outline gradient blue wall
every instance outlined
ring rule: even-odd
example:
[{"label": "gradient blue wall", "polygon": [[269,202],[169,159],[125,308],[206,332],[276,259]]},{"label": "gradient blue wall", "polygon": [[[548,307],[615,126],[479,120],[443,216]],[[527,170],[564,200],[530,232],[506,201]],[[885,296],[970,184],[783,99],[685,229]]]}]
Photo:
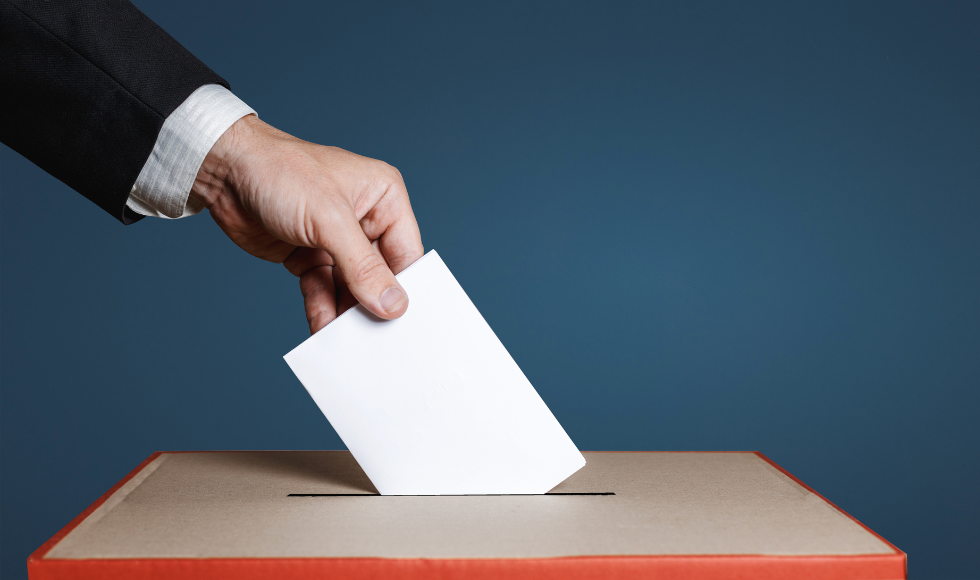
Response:
[{"label": "gradient blue wall", "polygon": [[[303,138],[386,160],[404,172],[427,248],[436,247],[573,439],[584,449],[759,449],[908,553],[912,578],[980,578],[980,453],[980,3],[675,3],[671,5],[588,3],[384,4],[137,0],[137,5],[224,77],[269,123]],[[253,260],[230,243],[206,215],[174,222],[150,219],[126,228],[12,151],[1,147],[2,475],[0,577],[26,578],[25,557],[155,449],[342,449],[342,444],[280,357],[308,334],[297,283],[282,267]]]}]

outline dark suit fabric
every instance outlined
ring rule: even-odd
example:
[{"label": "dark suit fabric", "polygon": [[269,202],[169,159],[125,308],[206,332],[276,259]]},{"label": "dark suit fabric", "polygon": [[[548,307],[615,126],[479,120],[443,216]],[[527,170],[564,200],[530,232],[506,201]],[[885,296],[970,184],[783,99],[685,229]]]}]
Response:
[{"label": "dark suit fabric", "polygon": [[205,84],[229,85],[129,2],[124,0],[72,0],[66,1],[0,0],[0,76],[3,86],[0,92],[0,140],[126,224],[139,218],[124,204],[152,149],[165,119],[195,90]]}]

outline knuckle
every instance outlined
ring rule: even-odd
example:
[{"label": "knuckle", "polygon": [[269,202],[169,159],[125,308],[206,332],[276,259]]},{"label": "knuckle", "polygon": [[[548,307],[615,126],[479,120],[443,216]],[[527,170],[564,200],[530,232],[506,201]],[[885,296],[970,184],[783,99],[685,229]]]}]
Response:
[{"label": "knuckle", "polygon": [[421,257],[421,253],[411,248],[399,248],[401,249],[390,250],[389,260],[397,267],[403,269]]},{"label": "knuckle", "polygon": [[404,181],[402,173],[395,167],[385,162],[382,162],[382,166],[385,173],[389,178],[393,182],[399,183],[403,183]]},{"label": "knuckle", "polygon": [[375,278],[382,276],[387,267],[383,260],[377,254],[369,253],[356,261],[352,270],[351,280],[360,283],[365,283]]},{"label": "knuckle", "polygon": [[297,248],[283,261],[283,265],[288,272],[298,277],[302,276],[308,270],[305,267],[305,252],[302,252],[307,248]]},{"label": "knuckle", "polygon": [[[303,247],[299,247],[294,249],[290,255],[284,260],[283,264],[287,271],[295,276],[300,277],[324,267],[332,267],[334,263],[331,256],[324,251],[312,248]],[[329,274],[331,270],[327,269],[325,273]]]},{"label": "knuckle", "polygon": [[326,297],[332,292],[332,288],[320,281],[312,278],[302,278],[300,282],[300,288],[301,294],[305,301],[310,301],[322,296]]},{"label": "knuckle", "polygon": [[336,313],[326,309],[322,309],[315,312],[307,313],[307,319],[311,334],[316,332],[336,318]]}]

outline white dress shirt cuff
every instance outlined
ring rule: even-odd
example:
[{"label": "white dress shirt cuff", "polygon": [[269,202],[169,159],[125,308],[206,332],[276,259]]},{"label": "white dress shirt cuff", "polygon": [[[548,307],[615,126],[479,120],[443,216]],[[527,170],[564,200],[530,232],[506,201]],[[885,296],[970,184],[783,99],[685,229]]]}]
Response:
[{"label": "white dress shirt cuff", "polygon": [[127,204],[130,209],[142,215],[169,218],[179,218],[199,213],[203,208],[203,203],[188,196],[196,176],[206,156],[214,144],[229,127],[242,117],[256,112],[223,86],[212,84],[202,86],[192,93],[165,121],[151,153],[132,188]]}]

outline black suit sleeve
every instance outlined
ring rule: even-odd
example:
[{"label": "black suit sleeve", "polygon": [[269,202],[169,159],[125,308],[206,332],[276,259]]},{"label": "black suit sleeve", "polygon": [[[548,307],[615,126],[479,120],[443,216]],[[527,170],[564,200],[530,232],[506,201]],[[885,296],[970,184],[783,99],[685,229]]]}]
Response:
[{"label": "black suit sleeve", "polygon": [[125,0],[0,0],[0,100],[0,140],[126,224],[139,218],[125,206],[129,193],[150,153],[165,119],[195,90],[205,84],[229,85],[129,2]]}]

